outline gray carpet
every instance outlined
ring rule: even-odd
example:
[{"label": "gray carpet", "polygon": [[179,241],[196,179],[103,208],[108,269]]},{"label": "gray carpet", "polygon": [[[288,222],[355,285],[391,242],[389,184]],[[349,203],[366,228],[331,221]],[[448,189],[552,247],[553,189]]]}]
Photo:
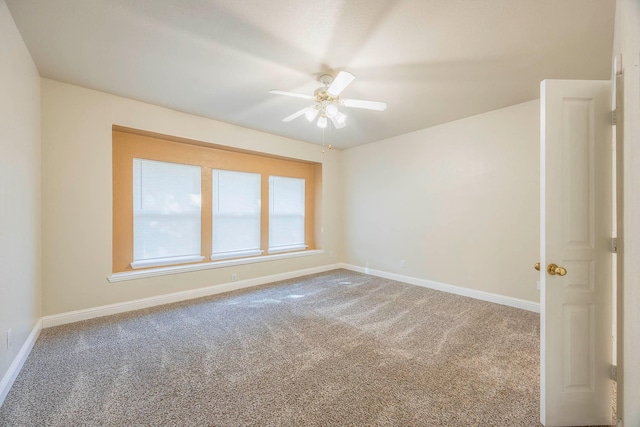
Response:
[{"label": "gray carpet", "polygon": [[537,314],[348,271],[337,270],[327,273],[299,278],[238,292],[44,329],[0,411],[0,426],[178,425],[183,426],[539,426],[539,318]]}]

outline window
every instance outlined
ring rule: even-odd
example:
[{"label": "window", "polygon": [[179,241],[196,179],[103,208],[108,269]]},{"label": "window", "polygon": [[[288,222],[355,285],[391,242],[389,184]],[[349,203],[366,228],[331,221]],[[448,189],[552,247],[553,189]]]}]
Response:
[{"label": "window", "polygon": [[261,192],[261,174],[220,170],[213,170],[213,228],[212,240],[213,244],[211,259],[218,259],[260,255],[262,252],[260,248]]},{"label": "window", "polygon": [[200,167],[173,163],[133,159],[134,237],[134,258],[131,267],[138,268],[197,261],[201,261],[200,250],[201,202]]},{"label": "window", "polygon": [[114,126],[112,134],[113,138],[113,230],[112,273],[160,266],[217,261],[218,265],[247,257],[258,258],[269,254],[316,249],[317,235],[322,229],[315,224],[321,205],[322,164],[218,146],[213,144]]},{"label": "window", "polygon": [[305,203],[305,183],[304,179],[270,176],[269,183],[269,253],[274,253],[295,250],[305,249]]}]

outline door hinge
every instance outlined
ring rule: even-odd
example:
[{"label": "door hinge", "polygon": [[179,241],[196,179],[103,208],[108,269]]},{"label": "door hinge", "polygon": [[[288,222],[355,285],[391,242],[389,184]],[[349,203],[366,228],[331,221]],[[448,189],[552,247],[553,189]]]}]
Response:
[{"label": "door hinge", "polygon": [[623,73],[622,53],[620,53],[614,57],[614,67],[615,75],[617,76],[621,76],[624,74]]},{"label": "door hinge", "polygon": [[618,245],[618,240],[616,237],[612,237],[610,240],[610,251],[613,253],[617,253]]},{"label": "door hinge", "polygon": [[610,112],[610,123],[612,126],[617,124],[617,118],[616,120],[617,110],[615,109]]}]

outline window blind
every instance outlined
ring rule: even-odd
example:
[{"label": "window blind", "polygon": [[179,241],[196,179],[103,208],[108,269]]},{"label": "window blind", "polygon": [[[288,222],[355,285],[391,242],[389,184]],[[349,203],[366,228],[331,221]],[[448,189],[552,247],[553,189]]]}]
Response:
[{"label": "window blind", "polygon": [[306,248],[305,241],[305,179],[270,176],[269,181],[269,253],[273,253],[304,249]]},{"label": "window blind", "polygon": [[130,265],[134,268],[140,268],[187,262],[201,261],[201,178],[201,168],[197,166],[140,159],[134,159],[133,197],[134,201],[134,262]]},{"label": "window blind", "polygon": [[213,170],[212,172],[213,186],[213,205],[212,216],[213,220],[212,251],[211,259],[218,259],[258,255],[262,253],[260,249],[261,174],[221,170]]}]

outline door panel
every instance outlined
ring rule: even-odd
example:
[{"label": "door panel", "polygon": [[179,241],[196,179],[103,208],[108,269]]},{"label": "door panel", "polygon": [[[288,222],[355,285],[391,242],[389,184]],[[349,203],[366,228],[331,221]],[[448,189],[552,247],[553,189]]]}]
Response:
[{"label": "door panel", "polygon": [[[544,80],[541,85],[541,378],[541,422],[546,426],[596,425],[611,423],[611,255],[610,251],[611,215],[611,129],[609,125],[609,114],[611,102],[611,83],[607,81],[582,81]],[[566,275],[560,275],[555,271],[548,272],[546,266],[553,263],[565,268]]]}]

